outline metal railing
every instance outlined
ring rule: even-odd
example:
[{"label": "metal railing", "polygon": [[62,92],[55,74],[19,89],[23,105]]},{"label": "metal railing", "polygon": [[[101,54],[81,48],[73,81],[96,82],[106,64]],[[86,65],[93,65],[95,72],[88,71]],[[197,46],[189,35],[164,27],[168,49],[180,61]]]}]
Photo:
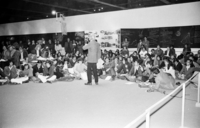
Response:
[{"label": "metal railing", "polygon": [[146,116],[146,128],[149,128],[150,126],[150,116],[152,111],[151,110],[163,102],[170,97],[181,88],[182,88],[182,109],[181,122],[181,126],[179,127],[184,128],[184,124],[185,108],[185,92],[186,84],[190,81],[196,76],[198,75],[198,93],[196,107],[200,107],[200,73],[197,73],[194,75],[189,79],[183,83],[178,87],[170,93],[160,100],[151,106],[143,113],[138,117],[130,123],[123,128],[129,128],[136,123],[145,116]]}]

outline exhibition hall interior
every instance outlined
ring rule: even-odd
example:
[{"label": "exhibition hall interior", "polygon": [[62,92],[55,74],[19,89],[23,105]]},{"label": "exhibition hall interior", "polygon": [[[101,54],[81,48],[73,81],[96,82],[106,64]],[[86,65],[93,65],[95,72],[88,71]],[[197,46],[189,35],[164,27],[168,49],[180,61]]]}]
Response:
[{"label": "exhibition hall interior", "polygon": [[0,4],[0,107],[0,127],[3,128],[175,128],[179,127],[200,128],[200,64],[200,0],[6,0]]}]

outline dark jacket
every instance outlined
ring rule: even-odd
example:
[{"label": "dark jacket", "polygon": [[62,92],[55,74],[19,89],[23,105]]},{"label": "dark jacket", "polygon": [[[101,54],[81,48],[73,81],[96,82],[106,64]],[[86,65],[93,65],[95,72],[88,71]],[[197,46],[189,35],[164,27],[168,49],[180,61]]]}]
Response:
[{"label": "dark jacket", "polygon": [[37,76],[34,74],[39,73],[43,73],[42,65],[39,69],[36,64],[34,67],[33,65],[33,76]]},{"label": "dark jacket", "polygon": [[56,67],[52,66],[49,68],[48,68],[45,66],[43,70],[43,75],[46,76],[52,77],[54,74],[54,68]]},{"label": "dark jacket", "polygon": [[10,79],[18,77],[17,76],[17,69],[14,65],[10,70],[9,66],[7,66],[4,68],[4,72],[5,76],[9,78]]},{"label": "dark jacket", "polygon": [[[23,50],[23,57],[24,59],[28,58],[28,52],[25,50]],[[20,59],[21,57],[21,52],[20,54]]]},{"label": "dark jacket", "polygon": [[194,67],[190,67],[188,70],[185,65],[184,67],[183,65],[182,71],[181,69],[180,74],[184,74],[185,75],[185,79],[188,79],[193,75],[194,71],[193,73],[194,68],[193,70]]},{"label": "dark jacket", "polygon": [[177,65],[174,64],[174,69],[179,72],[181,71],[183,67],[181,63],[179,61]]},{"label": "dark jacket", "polygon": [[[170,49],[169,52],[169,56],[174,55],[175,55],[175,51],[174,51]],[[167,55],[167,49],[164,54],[165,55]]]},{"label": "dark jacket", "polygon": [[16,67],[19,67],[20,65],[20,57],[21,55],[19,51],[17,50],[16,50],[12,57],[13,62]]}]

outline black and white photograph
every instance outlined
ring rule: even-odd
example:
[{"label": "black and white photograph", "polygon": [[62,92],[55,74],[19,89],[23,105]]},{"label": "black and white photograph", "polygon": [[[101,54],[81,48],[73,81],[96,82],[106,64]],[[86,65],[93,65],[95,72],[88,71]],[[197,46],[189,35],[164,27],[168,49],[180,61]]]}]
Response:
[{"label": "black and white photograph", "polygon": [[8,0],[1,1],[0,8],[0,117],[0,128],[200,128],[200,0]]}]

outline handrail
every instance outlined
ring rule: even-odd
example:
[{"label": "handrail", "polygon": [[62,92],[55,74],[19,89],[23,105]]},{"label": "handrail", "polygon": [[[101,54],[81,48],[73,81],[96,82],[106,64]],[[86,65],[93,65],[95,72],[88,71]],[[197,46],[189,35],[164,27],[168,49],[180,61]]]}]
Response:
[{"label": "handrail", "polygon": [[197,100],[196,107],[200,107],[200,75],[199,73],[198,80],[198,93]]},{"label": "handrail", "polygon": [[[200,73],[198,73],[196,74],[191,77],[186,81],[183,83],[178,87],[166,96],[154,104],[148,108],[147,108],[145,112],[143,113],[138,117],[130,123],[123,128],[128,128],[134,124],[138,121],[143,117],[146,115],[146,128],[149,128],[149,125],[150,121],[149,123],[150,114],[151,110],[155,107],[161,103],[169,97],[171,97],[171,95],[181,88],[183,88],[182,104],[182,114],[181,123],[181,127],[184,127],[184,108],[185,104],[184,106],[185,102],[185,91],[186,83],[187,83],[197,75]],[[199,78],[200,80],[200,76],[199,74]],[[199,83],[200,85],[200,82],[198,82]]]},{"label": "handrail", "polygon": [[[195,78],[193,77],[192,77],[183,83],[178,87],[170,93],[163,98],[159,101],[147,109],[145,110],[148,111],[155,107],[156,106],[169,97],[175,92],[183,86],[183,84],[185,84],[189,82],[192,78]],[[196,76],[196,75],[195,74],[195,76]]]},{"label": "handrail", "polygon": [[145,112],[142,114],[133,121],[130,123],[125,127],[123,128],[128,128],[134,124],[139,120],[146,115],[146,112]]}]

